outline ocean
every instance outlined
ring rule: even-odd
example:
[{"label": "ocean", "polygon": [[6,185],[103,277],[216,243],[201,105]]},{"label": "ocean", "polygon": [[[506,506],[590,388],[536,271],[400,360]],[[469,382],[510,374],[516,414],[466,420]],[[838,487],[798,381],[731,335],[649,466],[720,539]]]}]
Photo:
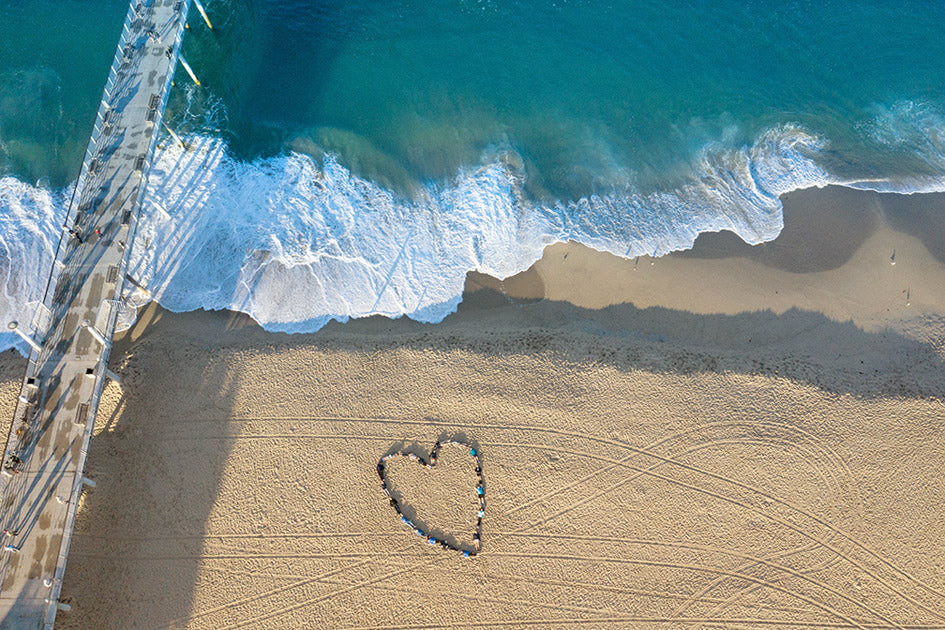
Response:
[{"label": "ocean", "polygon": [[[165,120],[189,142],[187,152],[166,138],[159,145],[132,255],[131,274],[151,290],[128,295],[132,306],[156,299],[169,310],[234,309],[248,313],[270,331],[314,331],[329,321],[379,314],[435,323],[457,308],[468,270],[506,277],[528,268],[550,243],[571,240],[621,256],[660,255],[690,247],[700,232],[731,230],[751,244],[772,240],[782,228],[781,194],[830,184],[906,193],[945,190],[945,4],[924,0],[795,1],[511,0],[205,0],[215,30],[209,31],[193,9],[182,51],[203,82],[198,89],[179,68]],[[29,322],[45,283],[126,11],[125,0],[0,0],[0,316]]]}]

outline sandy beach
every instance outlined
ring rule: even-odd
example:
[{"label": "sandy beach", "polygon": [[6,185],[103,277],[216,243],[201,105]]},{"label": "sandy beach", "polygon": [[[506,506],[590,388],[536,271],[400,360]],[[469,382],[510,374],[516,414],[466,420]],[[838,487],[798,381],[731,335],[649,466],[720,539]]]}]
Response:
[{"label": "sandy beach", "polygon": [[[623,260],[573,244],[551,246],[534,268],[503,282],[471,272],[459,311],[437,325],[379,318],[331,324],[316,334],[292,335],[266,333],[245,316],[226,312],[173,314],[151,304],[112,351],[112,367],[123,379],[106,387],[86,470],[98,486],[82,495],[62,594],[73,610],[56,618],[60,628],[740,628],[945,628],[945,222],[945,195],[894,196],[832,188],[791,194],[785,201],[785,231],[775,242],[752,248],[728,234],[702,235],[693,250],[657,259]],[[481,454],[486,496],[481,555],[471,559],[432,546],[401,523],[380,489],[376,468],[380,456],[405,449],[425,455],[438,439],[467,441]],[[476,519],[475,473],[460,449],[446,452],[433,470],[398,464],[388,477],[425,529],[468,542]],[[0,362],[4,408],[9,419],[24,360],[8,351]]]}]

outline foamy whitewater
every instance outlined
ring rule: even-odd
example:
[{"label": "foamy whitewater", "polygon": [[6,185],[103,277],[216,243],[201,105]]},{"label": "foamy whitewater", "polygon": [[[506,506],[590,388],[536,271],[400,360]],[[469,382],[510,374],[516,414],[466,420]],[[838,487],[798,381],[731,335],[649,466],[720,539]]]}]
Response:
[{"label": "foamy whitewater", "polygon": [[[569,203],[542,204],[527,199],[520,157],[509,147],[490,150],[479,167],[462,170],[450,181],[428,185],[415,200],[407,200],[354,175],[330,154],[320,163],[298,152],[244,163],[229,156],[224,140],[200,136],[189,138],[189,152],[169,142],[155,156],[128,272],[151,292],[132,288],[119,326],[130,327],[137,308],[154,298],[171,311],[231,309],[247,313],[269,331],[311,332],[331,321],[381,314],[390,317],[405,315],[422,322],[438,322],[455,310],[461,299],[466,273],[473,269],[502,279],[529,268],[549,244],[570,240],[621,256],[660,255],[690,247],[700,232],[730,230],[752,245],[775,238],[782,228],[780,195],[797,189],[837,184],[903,192],[945,190],[945,177],[898,181],[843,181],[818,164],[831,151],[827,140],[796,125],[783,125],[764,133],[751,147],[706,146],[689,181],[675,190],[643,194],[630,188]],[[43,293],[64,220],[69,191],[54,192],[7,177],[0,180],[0,271],[3,281],[0,312],[5,320],[29,322]],[[892,146],[923,146],[923,160],[945,174],[942,116],[905,104],[878,114],[870,130],[874,138]]]}]

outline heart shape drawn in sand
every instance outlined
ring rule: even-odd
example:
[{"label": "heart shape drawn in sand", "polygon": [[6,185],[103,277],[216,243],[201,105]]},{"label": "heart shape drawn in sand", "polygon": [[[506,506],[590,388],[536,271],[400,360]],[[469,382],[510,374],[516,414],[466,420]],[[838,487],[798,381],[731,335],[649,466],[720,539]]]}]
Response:
[{"label": "heart shape drawn in sand", "polygon": [[[377,471],[381,484],[381,489],[400,518],[401,522],[408,526],[417,535],[425,539],[429,545],[459,552],[465,557],[474,557],[481,551],[481,529],[485,508],[485,492],[480,455],[477,449],[462,441],[448,439],[437,442],[431,451],[428,460],[411,451],[406,450],[385,454],[377,463]],[[478,481],[475,491],[478,502],[477,524],[473,533],[471,547],[464,547],[435,537],[405,516],[400,502],[393,496],[389,487],[386,473],[387,463],[394,458],[403,457],[429,469],[434,469],[441,447],[462,448],[474,462]]]}]

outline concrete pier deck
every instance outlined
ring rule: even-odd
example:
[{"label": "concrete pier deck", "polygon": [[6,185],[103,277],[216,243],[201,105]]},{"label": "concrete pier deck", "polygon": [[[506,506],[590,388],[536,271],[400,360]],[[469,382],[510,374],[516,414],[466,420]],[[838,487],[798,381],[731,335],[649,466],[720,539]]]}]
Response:
[{"label": "concrete pier deck", "polygon": [[0,628],[52,628],[58,610],[69,608],[58,601],[78,502],[83,486],[83,470],[99,399],[107,372],[106,365],[147,175],[177,59],[190,0],[132,0],[88,148],[45,295],[34,322],[21,322],[19,328],[31,334],[41,349],[32,352],[5,451],[0,486],[0,528],[5,529],[0,552]]}]

